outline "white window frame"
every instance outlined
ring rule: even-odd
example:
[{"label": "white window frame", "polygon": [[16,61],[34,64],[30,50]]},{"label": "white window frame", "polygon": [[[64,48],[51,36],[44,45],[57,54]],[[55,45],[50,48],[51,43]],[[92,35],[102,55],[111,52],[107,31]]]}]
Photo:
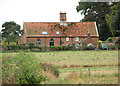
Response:
[{"label": "white window frame", "polygon": [[69,41],[69,37],[66,37],[66,41]]},{"label": "white window frame", "polygon": [[56,35],[59,35],[59,31],[56,31]]},{"label": "white window frame", "polygon": [[42,35],[47,35],[48,34],[47,31],[42,31]]},{"label": "white window frame", "polygon": [[79,37],[75,37],[75,41],[79,41]]}]

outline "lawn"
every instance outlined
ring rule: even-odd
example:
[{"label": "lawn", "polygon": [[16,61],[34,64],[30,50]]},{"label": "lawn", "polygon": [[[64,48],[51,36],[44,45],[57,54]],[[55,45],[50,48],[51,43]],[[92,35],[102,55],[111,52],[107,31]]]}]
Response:
[{"label": "lawn", "polygon": [[[117,84],[118,82],[118,51],[114,50],[110,51],[63,51],[45,52],[31,53],[27,53],[28,55],[30,54],[32,58],[36,59],[38,61],[36,62],[50,64],[58,67],[59,69],[59,77],[55,77],[55,76],[50,74],[49,71],[44,74],[45,75],[49,78],[48,79],[47,81],[43,81],[42,83],[53,84],[108,84],[112,83],[113,84]],[[17,53],[3,53],[2,56],[2,58],[4,61],[9,59],[12,58],[16,57],[19,54]],[[16,59],[11,59],[14,60],[13,62],[15,62],[15,60]],[[34,64],[30,64],[33,65],[34,67]]]}]

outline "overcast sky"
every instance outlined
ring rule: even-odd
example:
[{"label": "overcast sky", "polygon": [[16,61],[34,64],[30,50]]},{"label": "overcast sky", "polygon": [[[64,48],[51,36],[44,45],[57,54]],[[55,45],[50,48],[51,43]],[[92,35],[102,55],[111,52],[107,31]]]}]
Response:
[{"label": "overcast sky", "polygon": [[[0,26],[2,26],[3,23],[7,21],[15,21],[16,23],[21,25],[22,26],[23,26],[23,22],[59,22],[59,15],[60,11],[68,13],[67,14],[67,21],[70,22],[78,22],[84,17],[79,13],[77,13],[76,8],[77,5],[80,0],[0,0]],[[0,27],[0,29],[1,31],[2,27]]]}]

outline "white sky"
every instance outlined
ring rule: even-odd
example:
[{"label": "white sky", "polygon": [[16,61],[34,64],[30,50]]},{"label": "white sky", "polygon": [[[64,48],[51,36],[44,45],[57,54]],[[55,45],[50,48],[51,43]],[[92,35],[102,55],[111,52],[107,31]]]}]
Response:
[{"label": "white sky", "polygon": [[1,25],[7,21],[9,22],[10,21],[15,21],[16,23],[21,25],[21,27],[23,26],[23,22],[59,22],[59,15],[60,11],[64,12],[64,10],[67,14],[67,22],[78,22],[84,17],[79,13],[77,13],[76,8],[77,5],[80,0],[0,0],[0,12],[1,10],[0,17],[0,30],[2,29]]}]

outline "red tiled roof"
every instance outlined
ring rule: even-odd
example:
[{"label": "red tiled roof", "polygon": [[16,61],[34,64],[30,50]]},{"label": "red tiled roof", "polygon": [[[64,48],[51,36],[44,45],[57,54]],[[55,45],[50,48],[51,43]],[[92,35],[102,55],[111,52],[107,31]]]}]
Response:
[{"label": "red tiled roof", "polygon": [[[61,23],[57,22],[24,22],[24,24],[23,28],[26,34],[26,36],[44,36],[42,37],[47,36],[87,36],[89,30],[90,36],[98,36],[98,32],[96,26],[96,22],[67,22],[67,25],[65,26],[59,24]],[[42,35],[42,31],[47,31],[48,35]],[[59,31],[59,35],[56,35],[56,31]]]}]

